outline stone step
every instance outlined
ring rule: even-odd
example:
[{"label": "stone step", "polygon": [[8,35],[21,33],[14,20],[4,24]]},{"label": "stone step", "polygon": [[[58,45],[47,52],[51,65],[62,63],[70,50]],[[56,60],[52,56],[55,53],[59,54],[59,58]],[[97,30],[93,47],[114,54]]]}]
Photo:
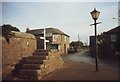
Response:
[{"label": "stone step", "polygon": [[54,52],[47,50],[43,50],[39,49],[35,51],[32,56],[22,58],[19,62],[20,65],[18,65],[14,68],[18,71],[15,71],[15,73],[20,75],[21,79],[22,77],[27,79],[28,77],[29,81],[31,79],[40,80],[41,78],[41,77],[45,76],[50,73],[62,67],[63,61],[62,63],[62,59],[60,59],[60,53],[56,52]]},{"label": "stone step", "polygon": [[45,65],[39,64],[23,64],[22,67],[24,69],[42,69],[44,66]]},{"label": "stone step", "polygon": [[47,61],[45,60],[37,60],[29,59],[26,59],[22,60],[22,63],[27,64],[42,64]]},{"label": "stone step", "polygon": [[48,56],[44,55],[32,55],[34,56],[29,56],[28,59],[34,59],[38,60],[43,59],[41,60],[48,59]]},{"label": "stone step", "polygon": [[19,72],[19,74],[23,77],[31,79],[41,79],[42,76],[41,71],[42,70],[38,70],[34,69],[35,70],[31,69],[21,69]]},{"label": "stone step", "polygon": [[49,52],[50,50],[38,49],[36,50],[34,51],[36,52]]},{"label": "stone step", "polygon": [[33,55],[39,55],[37,56],[41,55],[45,55],[46,56],[50,54],[47,52],[34,52]]}]

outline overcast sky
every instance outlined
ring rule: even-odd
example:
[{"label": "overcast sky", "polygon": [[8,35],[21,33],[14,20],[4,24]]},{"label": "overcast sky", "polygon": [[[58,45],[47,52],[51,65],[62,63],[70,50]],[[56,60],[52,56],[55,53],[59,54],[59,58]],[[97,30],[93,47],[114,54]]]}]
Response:
[{"label": "overcast sky", "polygon": [[[89,37],[90,35],[94,35],[94,26],[91,26],[89,25],[93,23],[93,19],[91,17],[90,13],[94,8],[98,8],[96,9],[101,12],[99,17],[97,21],[102,23],[97,26],[98,30],[98,34],[99,33],[110,30],[111,29],[118,25],[118,20],[116,20],[111,18],[116,17],[117,19],[118,14],[118,2],[8,2],[8,0],[4,0],[7,2],[3,2],[2,5],[2,24],[10,24],[19,28],[21,30],[19,31],[25,32],[27,27],[28,27],[31,29],[47,27],[51,26],[59,29],[69,35],[70,35],[70,41],[74,41],[78,40],[78,33],[81,41],[90,43],[89,42]],[[14,1],[16,0],[12,0],[10,1]],[[35,0],[32,0],[33,1]]]}]

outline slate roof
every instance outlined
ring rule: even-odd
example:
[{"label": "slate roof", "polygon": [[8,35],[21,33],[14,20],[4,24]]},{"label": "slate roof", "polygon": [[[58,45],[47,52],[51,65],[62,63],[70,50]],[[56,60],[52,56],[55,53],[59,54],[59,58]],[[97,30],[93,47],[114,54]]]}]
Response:
[{"label": "slate roof", "polygon": [[118,26],[106,32],[106,34],[116,33],[120,33],[120,26]]},{"label": "slate roof", "polygon": [[[56,28],[46,28],[46,33],[58,34],[65,35],[69,37],[69,35],[68,35]],[[38,35],[43,34],[43,29],[33,29],[35,30],[30,30],[25,32],[30,33],[34,35]]]}]

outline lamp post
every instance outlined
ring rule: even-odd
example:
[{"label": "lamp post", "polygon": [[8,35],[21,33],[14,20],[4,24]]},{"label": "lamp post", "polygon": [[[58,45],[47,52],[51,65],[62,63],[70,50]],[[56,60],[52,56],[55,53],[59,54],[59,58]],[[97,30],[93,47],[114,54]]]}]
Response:
[{"label": "lamp post", "polygon": [[96,65],[96,71],[98,71],[98,51],[97,38],[97,30],[96,25],[101,23],[102,22],[96,23],[97,18],[98,19],[100,12],[96,10],[96,8],[94,8],[94,10],[91,12],[90,13],[94,21],[94,24],[89,25],[91,26],[94,25],[95,27],[95,47],[96,55],[95,59]]}]

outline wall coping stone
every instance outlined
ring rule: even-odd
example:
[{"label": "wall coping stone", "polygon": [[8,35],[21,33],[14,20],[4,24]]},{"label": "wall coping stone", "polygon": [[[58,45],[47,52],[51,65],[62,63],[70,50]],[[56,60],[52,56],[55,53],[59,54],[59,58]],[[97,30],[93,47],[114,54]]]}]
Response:
[{"label": "wall coping stone", "polygon": [[36,39],[34,35],[33,34],[21,32],[11,31],[11,32],[14,37],[23,38]]}]

